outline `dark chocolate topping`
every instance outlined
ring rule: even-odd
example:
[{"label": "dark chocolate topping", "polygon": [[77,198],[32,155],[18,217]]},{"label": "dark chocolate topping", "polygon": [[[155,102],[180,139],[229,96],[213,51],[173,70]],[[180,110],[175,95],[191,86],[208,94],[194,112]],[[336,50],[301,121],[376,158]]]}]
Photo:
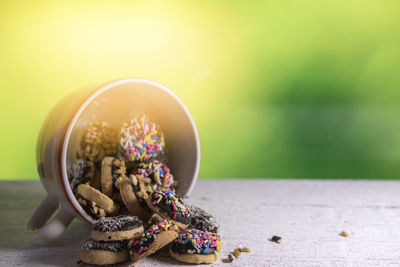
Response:
[{"label": "dark chocolate topping", "polygon": [[138,228],[143,225],[142,221],[136,216],[131,216],[119,215],[121,216],[111,217],[105,217],[101,218],[95,222],[93,228],[95,231],[106,232],[122,231],[134,229]]},{"label": "dark chocolate topping", "polygon": [[72,164],[68,170],[68,178],[70,185],[70,186],[74,193],[76,193],[78,185],[89,182],[92,178],[94,169],[93,163],[80,159],[76,161],[72,163]]},{"label": "dark chocolate topping", "polygon": [[218,231],[219,226],[217,222],[215,217],[197,206],[192,205],[190,206],[192,213],[191,226],[196,229],[206,232],[208,232],[217,233]]},{"label": "dark chocolate topping", "polygon": [[140,189],[138,185],[136,185],[136,186],[132,184],[132,187],[136,197],[139,203],[142,207],[143,208],[148,212],[151,212],[151,210],[148,206],[146,202],[144,197],[143,196],[139,196],[138,194],[140,191]]},{"label": "dark chocolate topping", "polygon": [[156,234],[155,236],[149,235],[151,236],[146,236],[146,237],[141,239],[140,241],[140,245],[139,243],[135,245],[130,247],[130,249],[134,251],[135,253],[139,253],[139,254],[144,252],[145,250],[142,248],[147,248],[156,240],[157,236]]},{"label": "dark chocolate topping", "polygon": [[98,241],[91,239],[87,239],[83,241],[82,246],[83,247],[80,248],[89,250],[93,249],[98,250],[103,250],[117,252],[126,250],[126,242],[122,241]]},{"label": "dark chocolate topping", "polygon": [[187,243],[181,244],[173,242],[171,248],[174,253],[181,254],[206,254],[206,255],[210,254],[214,254],[216,250],[214,249],[216,248],[209,248],[204,252],[203,253],[204,249],[199,251],[196,250],[191,243]]},{"label": "dark chocolate topping", "polygon": [[[152,195],[151,200],[153,206],[159,208],[161,212],[165,212],[172,219],[176,221],[187,225],[191,223],[191,216],[192,214],[189,207],[184,203],[182,199],[177,196],[173,191],[157,191]],[[158,199],[161,197],[161,200]]]}]

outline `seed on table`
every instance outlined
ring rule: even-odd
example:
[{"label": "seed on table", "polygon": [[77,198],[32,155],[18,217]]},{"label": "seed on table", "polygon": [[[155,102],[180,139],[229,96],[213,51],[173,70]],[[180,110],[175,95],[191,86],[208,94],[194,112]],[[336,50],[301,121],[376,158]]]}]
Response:
[{"label": "seed on table", "polygon": [[269,240],[276,243],[281,243],[282,239],[283,238],[279,236],[275,236],[275,235]]},{"label": "seed on table", "polygon": [[228,257],[222,260],[224,263],[231,263],[233,260],[233,258],[231,254],[229,254]]},{"label": "seed on table", "polygon": [[247,253],[251,252],[250,248],[246,247],[242,247],[244,248],[241,248],[241,252],[249,252]]},{"label": "seed on table", "polygon": [[240,249],[236,248],[235,248],[233,253],[236,258],[239,258],[241,255]]},{"label": "seed on table", "polygon": [[345,231],[343,231],[339,234],[344,237],[348,237],[350,235]]}]

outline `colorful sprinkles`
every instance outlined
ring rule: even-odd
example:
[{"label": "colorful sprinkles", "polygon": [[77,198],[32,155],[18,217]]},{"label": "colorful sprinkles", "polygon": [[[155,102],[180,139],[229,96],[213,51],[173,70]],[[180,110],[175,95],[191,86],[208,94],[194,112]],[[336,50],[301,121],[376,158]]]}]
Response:
[{"label": "colorful sprinkles", "polygon": [[210,254],[206,252],[212,248],[218,252],[220,251],[221,243],[221,239],[219,235],[214,233],[209,233],[197,230],[182,230],[177,234],[179,234],[178,238],[173,241],[175,247],[176,246],[188,244],[192,244],[191,245],[193,249],[188,250],[188,253],[205,254]]},{"label": "colorful sprinkles", "polygon": [[144,252],[148,249],[148,245],[152,243],[157,239],[157,235],[163,231],[174,230],[175,232],[178,228],[173,224],[172,224],[166,220],[164,220],[160,222],[160,223],[152,225],[151,227],[139,236],[134,238],[133,239],[129,241],[128,246],[136,252],[140,254]]},{"label": "colorful sprinkles", "polygon": [[160,130],[159,126],[153,122],[148,119],[145,115],[140,116],[142,117],[137,117],[131,120],[129,124],[125,123],[121,129],[120,141],[120,145],[124,155],[127,160],[134,161],[141,161],[148,160],[155,157],[164,151],[165,143],[163,134]]},{"label": "colorful sprinkles", "polygon": [[189,206],[186,205],[181,198],[178,197],[173,191],[169,190],[166,190],[162,191],[157,191],[153,193],[151,201],[152,205],[158,207],[166,205],[170,209],[168,210],[162,209],[162,211],[164,211],[168,213],[174,221],[177,217],[177,214],[179,214],[183,217],[184,217],[188,218],[192,216],[192,212],[190,210]]},{"label": "colorful sprinkles", "polygon": [[135,175],[140,175],[143,177],[151,179],[151,185],[152,191],[161,190],[170,190],[174,191],[176,184],[174,178],[166,164],[160,161],[156,160],[152,160],[148,162],[144,162],[140,163],[138,168],[131,173]]}]

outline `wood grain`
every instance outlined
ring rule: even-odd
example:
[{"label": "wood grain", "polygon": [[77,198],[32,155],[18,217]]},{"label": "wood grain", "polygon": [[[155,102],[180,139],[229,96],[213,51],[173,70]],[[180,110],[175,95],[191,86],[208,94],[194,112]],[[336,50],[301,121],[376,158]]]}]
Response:
[{"label": "wood grain", "polygon": [[[191,198],[192,203],[204,208],[217,217],[223,239],[222,248],[222,258],[239,245],[251,247],[252,253],[242,253],[242,257],[229,264],[219,260],[214,266],[400,266],[400,183],[395,181],[289,180],[258,180],[199,180]],[[1,181],[0,189],[0,266],[76,266],[77,254],[82,237],[89,236],[89,227],[76,219],[58,241],[45,248],[31,245],[25,235],[26,224],[34,210],[46,195],[39,181],[19,181],[13,182]],[[186,266],[173,261],[165,250],[140,262],[140,266]],[[267,240],[276,234],[283,238],[281,245]],[[349,237],[343,237],[338,234],[344,230],[349,233]]]}]

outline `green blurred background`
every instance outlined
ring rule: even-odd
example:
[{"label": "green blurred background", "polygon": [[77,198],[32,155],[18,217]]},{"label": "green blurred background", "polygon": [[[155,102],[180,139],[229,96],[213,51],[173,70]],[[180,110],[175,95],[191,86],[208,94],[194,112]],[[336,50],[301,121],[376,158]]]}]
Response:
[{"label": "green blurred background", "polygon": [[35,144],[41,124],[53,105],[70,92],[86,86],[125,77],[141,77],[157,81],[172,89],[186,103],[193,115],[200,133],[202,152],[200,177],[347,178],[400,178],[400,64],[400,2],[396,0],[308,1],[69,1],[0,1],[0,94],[1,100],[0,179],[37,178],[35,163]]}]

